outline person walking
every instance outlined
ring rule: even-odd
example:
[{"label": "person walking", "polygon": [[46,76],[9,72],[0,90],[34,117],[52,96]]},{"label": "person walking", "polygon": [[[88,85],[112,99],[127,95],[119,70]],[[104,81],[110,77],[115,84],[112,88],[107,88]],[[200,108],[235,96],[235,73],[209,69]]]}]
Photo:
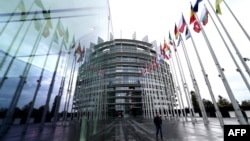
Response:
[{"label": "person walking", "polygon": [[154,123],[156,127],[156,137],[157,141],[158,141],[158,135],[160,131],[160,136],[162,141],[163,140],[162,131],[162,120],[159,112],[157,112],[156,116],[154,118]]}]

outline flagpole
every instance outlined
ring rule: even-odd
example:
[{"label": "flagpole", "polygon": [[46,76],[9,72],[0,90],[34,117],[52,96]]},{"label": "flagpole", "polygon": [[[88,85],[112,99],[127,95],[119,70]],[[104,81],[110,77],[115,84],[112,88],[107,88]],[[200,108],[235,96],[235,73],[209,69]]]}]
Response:
[{"label": "flagpole", "polygon": [[[64,67],[62,78],[60,87],[59,91],[59,95],[58,93],[59,96],[60,94],[62,99],[65,84],[66,78],[67,69],[69,64],[69,59],[70,61],[69,57],[70,59],[70,50],[67,54],[67,57],[65,63],[66,61],[65,65],[66,64]],[[58,101],[58,106],[60,102],[61,104],[61,100],[59,103]],[[63,124],[63,118],[61,123]],[[58,109],[57,113],[59,111],[59,107]],[[64,116],[64,113],[63,114]]]},{"label": "flagpole", "polygon": [[[2,123],[2,125],[0,129],[0,136],[7,130],[8,130],[9,125],[11,122],[12,117],[14,113],[14,110],[20,97],[22,90],[26,81],[27,76],[31,66],[31,62],[32,62],[34,58],[33,56],[27,61],[30,63],[26,63],[26,65],[22,74],[20,77],[20,80],[18,84],[17,88],[13,97],[10,105],[4,119]],[[34,49],[33,47],[31,54],[35,54],[35,51],[36,53],[38,47],[38,43],[41,39],[43,30],[39,33],[39,34],[34,45]],[[46,27],[46,22],[45,22],[42,29],[43,29]],[[31,104],[33,104],[32,102]]]},{"label": "flagpole", "polygon": [[68,86],[67,90],[65,103],[64,106],[63,120],[64,122],[63,126],[65,127],[65,124],[67,123],[65,123],[67,119],[68,115],[68,111],[67,107],[68,107],[69,96],[71,92],[70,86],[72,82],[71,78],[72,80],[72,74],[74,69],[73,69],[75,65],[76,61],[76,55],[74,52],[74,57],[72,61],[72,64],[69,78],[68,82]]},{"label": "flagpole", "polygon": [[[70,110],[69,109],[69,106],[71,98],[72,92],[73,83],[75,71],[77,61],[76,58],[72,61],[74,61],[73,64],[73,69],[71,73],[72,73],[71,76],[71,77],[69,81],[71,81],[68,89],[69,89],[68,93],[69,91],[68,96],[68,101],[66,101],[67,103],[66,111]],[[73,114],[71,111],[71,118],[73,115]],[[71,109],[72,112],[73,109]]]},{"label": "flagpole", "polygon": [[[183,87],[187,102],[190,114],[191,119],[193,124],[194,124],[196,119],[193,118],[195,118],[195,114],[193,108],[193,107],[190,102],[191,102],[190,99],[188,86],[185,80],[182,67],[181,66],[180,61],[178,56],[178,52],[176,50],[175,53],[175,57],[177,62],[176,62],[178,67],[182,83]],[[178,37],[181,38],[181,37],[182,36]]]},{"label": "flagpole", "polygon": [[[170,65],[168,64],[169,65],[165,65],[165,67],[167,74],[167,78],[168,82],[166,83],[170,84],[168,86],[170,90],[171,100],[172,100],[171,103],[172,108],[174,115],[175,120],[179,119],[179,115],[178,110],[177,108],[173,108],[175,107],[174,104],[174,103],[176,99],[172,99],[175,98],[177,96],[178,98],[178,93],[175,94],[175,88],[174,90],[175,86],[174,85],[173,74],[170,73]],[[170,63],[171,56],[170,51],[169,56],[169,61]]]},{"label": "flagpole", "polygon": [[[41,121],[40,126],[40,130],[42,131],[44,127],[45,122],[47,114],[47,112],[49,109],[49,104],[52,92],[53,92],[54,84],[56,75],[56,71],[58,67],[58,63],[60,58],[61,50],[62,46],[61,46],[58,58],[56,64],[52,77],[52,78],[49,88],[46,100],[45,105],[43,112]],[[52,48],[52,43],[54,42],[55,34],[57,37],[57,34],[55,30],[54,33],[52,37],[52,40],[49,47],[48,52],[49,53]],[[47,55],[44,63],[44,67],[43,68],[44,68],[47,63],[48,57],[48,55]],[[44,70],[44,69],[43,69],[41,75],[41,81],[43,76]]]},{"label": "flagpole", "polygon": [[[170,110],[174,111],[170,114],[172,114],[174,119],[176,120],[178,118],[175,116],[179,114],[176,114],[176,110],[174,108],[174,104],[172,103],[175,102],[175,98],[173,102],[173,98],[175,97],[173,88],[172,83],[173,80],[170,74],[169,75],[170,71],[169,73],[169,67],[168,69],[167,65],[164,64],[164,69],[166,70],[167,74],[166,73],[167,82],[168,86],[167,84],[167,89],[169,89],[169,93],[171,98],[170,97],[171,103],[172,104],[170,104],[172,109]],[[170,57],[170,55],[168,56]],[[168,58],[170,59],[172,58]]]},{"label": "flagpole", "polygon": [[[196,14],[197,13],[194,13],[196,18],[198,21],[198,23],[201,29],[201,31],[206,42],[213,59],[221,78],[226,90],[231,101],[233,107],[235,111],[236,115],[238,118],[240,123],[243,124],[247,124],[243,116],[241,111],[240,110],[239,106],[235,98],[231,88],[225,76],[224,72],[223,72],[218,60],[211,45],[203,28],[201,25],[199,20]],[[210,5],[212,8],[211,4]]]},{"label": "flagpole", "polygon": [[172,73],[174,77],[175,81],[173,81],[177,83],[176,86],[177,91],[178,99],[181,100],[181,105],[179,101],[180,106],[180,110],[183,118],[184,115],[186,121],[188,121],[186,113],[184,106],[184,104],[182,96],[182,92],[181,91],[179,82],[177,76],[175,66],[173,62],[173,61],[170,60],[170,64],[173,71],[173,73]]},{"label": "flagpole", "polygon": [[250,42],[250,37],[246,31],[237,18],[229,7],[225,1],[226,0],[222,0],[225,4],[228,9],[238,24],[248,39]]},{"label": "flagpole", "polygon": [[220,124],[223,128],[224,124],[221,113],[219,109],[213,93],[211,85],[209,81],[208,76],[206,73],[205,69],[202,63],[200,56],[196,47],[196,45],[194,41],[193,36],[192,36],[190,31],[189,30],[189,28],[187,24],[187,29],[185,30],[188,30],[190,34],[191,39],[193,46],[195,50],[195,52],[197,56],[202,72],[206,83],[211,97],[213,102],[213,104],[215,108],[217,116],[219,119]]},{"label": "flagpole", "polygon": [[[60,46],[59,55],[58,55],[56,64],[53,75],[49,89],[48,95],[47,98],[47,102],[49,102],[45,104],[49,105],[50,100],[54,85],[55,78],[58,68],[60,60],[62,53],[62,49],[64,40],[63,38]],[[58,101],[56,101],[56,105],[53,118],[54,119],[53,124],[54,129],[56,126],[58,114],[59,107],[61,99],[62,93],[61,85],[62,86],[65,84],[61,84],[63,83],[64,83],[65,79],[65,77],[62,77],[62,79],[61,83],[59,90],[59,94],[57,95],[58,97]],[[49,107],[48,105],[47,107]]]},{"label": "flagpole", "polygon": [[[215,26],[218,32],[226,47],[230,55],[233,60],[233,61],[235,64],[237,68],[236,71],[238,71],[240,74],[248,89],[250,92],[250,85],[248,81],[242,71],[236,60],[231,51],[229,48],[229,47],[222,35],[213,18],[209,12],[208,12],[211,18],[211,19]],[[205,7],[206,9],[206,5],[204,5]]]},{"label": "flagpole", "polygon": [[[184,53],[186,59],[190,74],[193,84],[193,88],[194,86],[196,97],[197,95],[199,105],[203,119],[204,124],[207,125],[209,122],[207,118],[206,112],[204,106],[204,105],[201,98],[199,87],[194,74],[188,54],[183,40],[181,40],[182,45]],[[181,33],[180,36],[182,39]]]},{"label": "flagpole", "polygon": [[222,27],[230,41],[232,45],[236,52],[236,53],[238,56],[241,62],[246,70],[246,71],[250,77],[250,70],[248,66],[244,60],[244,59],[239,51],[237,47],[232,39],[232,38],[226,29],[219,17],[218,14],[217,15],[212,5],[211,6],[211,2],[208,0],[208,2],[210,6],[213,10],[213,11],[215,14]]}]

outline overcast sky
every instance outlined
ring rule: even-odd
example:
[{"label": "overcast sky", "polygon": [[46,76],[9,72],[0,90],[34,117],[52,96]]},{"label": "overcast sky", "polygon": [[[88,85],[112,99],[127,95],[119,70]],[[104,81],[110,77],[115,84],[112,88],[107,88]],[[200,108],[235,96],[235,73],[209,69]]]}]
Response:
[{"label": "overcast sky", "polygon": [[[136,32],[136,39],[140,40],[148,34],[149,42],[156,40],[158,45],[163,43],[164,37],[168,43],[169,31],[173,39],[174,37],[174,25],[178,25],[182,12],[187,23],[189,24],[190,12],[190,4],[194,5],[197,0],[171,0],[173,1],[165,0],[109,0],[112,20],[114,37],[117,38],[127,38],[131,39],[134,32]],[[250,93],[245,83],[240,75],[236,70],[236,66],[228,52],[225,45],[220,37],[215,25],[212,21],[210,15],[206,26],[203,26],[205,32],[220,64],[225,70],[224,72],[235,97],[241,104],[241,100],[250,100]],[[220,95],[228,99],[229,99],[224,86],[220,77],[218,77],[219,73],[212,58],[207,45],[201,32],[197,33],[193,31],[193,25],[189,25],[189,27],[203,64],[207,73],[216,99]],[[222,13],[219,17],[223,23],[241,54],[244,57],[250,58],[250,43],[248,39],[242,31],[229,11],[224,2],[220,4]],[[211,100],[209,92],[203,77],[199,63],[197,59],[191,39],[185,40],[184,41],[193,70],[195,74],[202,98]],[[250,0],[226,0],[227,4],[237,18],[248,33],[249,35],[250,27],[249,28],[250,22],[248,19],[250,10],[249,8]],[[199,19],[205,5],[211,14],[222,34],[241,69],[244,73],[245,78],[250,82],[250,77],[246,72],[235,51],[229,40],[218,21],[212,9],[215,7],[215,0],[210,0],[212,7],[209,5],[208,0],[203,0],[199,5],[199,11],[196,13]],[[183,51],[182,46],[179,46],[177,50],[181,59],[181,63],[183,67],[186,80],[188,83],[189,91],[194,90],[193,87]],[[249,68],[250,61],[246,62]],[[181,36],[185,37],[184,32]]]}]

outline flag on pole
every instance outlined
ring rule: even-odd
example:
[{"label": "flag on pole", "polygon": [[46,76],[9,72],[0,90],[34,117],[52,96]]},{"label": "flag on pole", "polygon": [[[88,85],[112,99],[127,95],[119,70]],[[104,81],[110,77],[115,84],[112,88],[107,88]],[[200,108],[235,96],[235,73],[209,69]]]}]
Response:
[{"label": "flag on pole", "polygon": [[58,44],[58,40],[59,40],[57,33],[55,32],[53,39],[54,42]]},{"label": "flag on pole", "polygon": [[39,15],[35,14],[33,19],[35,28],[37,31],[40,31],[42,27],[42,23],[39,17],[36,17]]},{"label": "flag on pole", "polygon": [[[83,45],[83,48],[81,52],[80,51],[80,55],[77,61],[78,63],[83,61],[84,56],[85,52],[85,47]],[[79,44],[80,44],[80,43],[79,42]]]},{"label": "flag on pole", "polygon": [[195,11],[193,12],[198,12],[198,8],[199,4],[202,0],[197,0],[195,4],[193,10]]},{"label": "flag on pole", "polygon": [[179,46],[182,39],[180,35],[178,42],[177,41],[177,46]]},{"label": "flag on pole", "polygon": [[35,0],[34,3],[43,10],[45,10],[45,9],[41,1],[42,0]]},{"label": "flag on pole", "polygon": [[179,35],[178,30],[178,29],[176,25],[175,23],[175,25],[174,32],[176,41],[178,38],[178,33]]},{"label": "flag on pole", "polygon": [[78,46],[75,51],[75,53],[80,54],[82,53],[80,42],[79,42]]},{"label": "flag on pole", "polygon": [[164,53],[164,51],[160,42],[160,54],[163,55]]},{"label": "flag on pole", "polygon": [[75,36],[74,34],[72,40],[71,45],[72,50],[75,46]]},{"label": "flag on pole", "polygon": [[68,27],[66,30],[66,34],[65,32],[63,39],[64,37],[65,42],[68,43],[69,36]]},{"label": "flag on pole", "polygon": [[179,32],[183,33],[184,29],[185,29],[186,23],[183,15],[182,15],[180,20],[179,23],[178,27],[179,31]]},{"label": "flag on pole", "polygon": [[201,17],[201,19],[200,17],[202,24],[203,22],[204,27],[208,22],[208,15],[209,13],[206,7],[205,6],[202,12]]},{"label": "flag on pole", "polygon": [[21,16],[21,20],[25,20],[26,16],[25,11],[26,13],[26,10],[23,0],[21,0],[17,7],[22,11]]},{"label": "flag on pole", "polygon": [[193,30],[198,33],[199,33],[201,29],[198,21],[196,20],[194,23]]},{"label": "flag on pole", "polygon": [[57,27],[57,30],[61,38],[63,36],[65,32],[64,29],[63,25],[60,19],[59,20]]},{"label": "flag on pole", "polygon": [[220,6],[220,2],[221,4],[222,0],[216,0],[215,3],[215,5],[216,13],[221,15],[222,14]]},{"label": "flag on pole", "polygon": [[52,24],[51,25],[51,20],[49,19],[50,20],[46,20],[46,24],[44,30],[42,34],[45,38],[49,36],[50,34],[50,28]]},{"label": "flag on pole", "polygon": [[188,28],[186,28],[185,35],[186,40],[190,38],[191,36],[190,32]]},{"label": "flag on pole", "polygon": [[169,50],[169,46],[168,48],[165,38],[164,37],[164,42],[163,49],[165,52]]},{"label": "flag on pole", "polygon": [[173,45],[173,41],[169,30],[169,44],[172,45]]},{"label": "flag on pole", "polygon": [[176,45],[174,40],[173,42],[173,46],[175,53],[177,50]]},{"label": "flag on pole", "polygon": [[192,4],[191,6],[190,18],[190,22],[188,23],[192,24],[196,19],[193,9]]}]

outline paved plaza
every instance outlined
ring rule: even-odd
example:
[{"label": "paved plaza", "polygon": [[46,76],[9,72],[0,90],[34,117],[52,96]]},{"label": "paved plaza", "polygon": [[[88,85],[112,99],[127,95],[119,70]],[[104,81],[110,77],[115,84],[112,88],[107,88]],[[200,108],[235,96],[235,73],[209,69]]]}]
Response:
[{"label": "paved plaza", "polygon": [[[9,130],[1,139],[1,141],[156,141],[155,132],[155,128],[152,119],[151,120],[139,118],[119,118],[108,121],[110,122],[104,122],[93,129],[92,123],[87,122],[85,133],[79,123],[72,123],[68,125],[64,126],[59,123],[54,129],[49,122],[47,123],[42,131],[39,130],[39,124],[31,124],[28,129],[26,133],[22,133],[23,125],[15,125],[11,126]],[[204,125],[202,118],[198,118],[196,123],[192,123],[189,119],[188,121],[174,120],[169,121],[167,120],[163,120],[163,131],[164,141],[223,141],[223,129],[220,125],[218,118],[209,118],[209,125]],[[238,124],[237,119],[235,118],[224,118],[224,125],[234,124]]]}]

